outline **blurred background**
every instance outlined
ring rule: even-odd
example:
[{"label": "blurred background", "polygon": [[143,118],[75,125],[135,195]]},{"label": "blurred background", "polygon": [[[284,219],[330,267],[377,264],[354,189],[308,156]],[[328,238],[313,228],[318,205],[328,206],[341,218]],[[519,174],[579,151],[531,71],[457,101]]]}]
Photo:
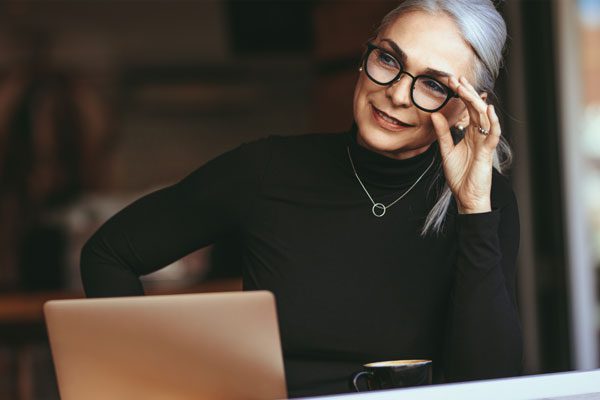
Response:
[{"label": "blurred background", "polygon": [[[352,95],[362,48],[383,15],[398,2],[386,0],[237,1],[231,0],[120,0],[40,1],[16,0],[0,2],[0,399],[58,399],[55,379],[41,312],[45,299],[81,297],[78,264],[80,247],[101,223],[139,196],[175,182],[216,155],[245,142],[272,134],[290,135],[311,132],[342,132],[352,123]],[[520,205],[522,232],[518,279],[520,311],[525,335],[525,368],[527,374],[598,368],[600,329],[600,47],[600,0],[507,0],[498,5],[510,31],[505,66],[496,88],[504,132],[514,148],[515,161],[511,177]],[[235,254],[218,244],[201,250],[144,279],[148,291],[160,293],[240,289]],[[217,274],[210,267],[220,263]]]}]

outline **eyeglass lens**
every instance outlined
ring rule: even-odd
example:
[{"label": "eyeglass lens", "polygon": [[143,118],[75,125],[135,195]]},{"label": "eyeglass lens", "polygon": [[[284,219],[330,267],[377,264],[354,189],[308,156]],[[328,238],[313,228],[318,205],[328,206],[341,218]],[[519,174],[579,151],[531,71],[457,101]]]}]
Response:
[{"label": "eyeglass lens", "polygon": [[[413,84],[412,98],[414,103],[421,108],[428,110],[436,110],[446,101],[450,94],[448,90],[440,83],[434,79],[424,76],[418,76]],[[384,85],[391,83],[399,74],[403,69],[399,62],[391,55],[377,48],[373,48],[370,52],[367,61],[365,65],[367,74],[369,77],[378,83]]]}]

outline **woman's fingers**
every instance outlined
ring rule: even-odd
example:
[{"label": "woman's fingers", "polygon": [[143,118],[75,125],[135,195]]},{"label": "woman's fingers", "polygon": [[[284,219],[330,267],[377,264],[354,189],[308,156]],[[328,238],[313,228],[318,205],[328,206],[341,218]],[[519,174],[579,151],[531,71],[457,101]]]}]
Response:
[{"label": "woman's fingers", "polygon": [[478,142],[484,141],[489,134],[491,127],[491,122],[487,114],[488,110],[488,105],[481,97],[465,77],[458,79],[451,77],[451,86],[454,86],[456,91],[461,99],[465,103],[470,120],[469,127],[467,131],[467,136]]},{"label": "woman's fingers", "polygon": [[487,116],[490,122],[489,135],[488,134],[485,143],[490,149],[494,149],[497,145],[500,139],[501,134],[501,130],[500,126],[499,119],[496,113],[493,105],[489,105],[487,109]]},{"label": "woman's fingers", "polygon": [[437,136],[441,154],[443,158],[454,149],[454,144],[449,127],[448,120],[440,113],[436,112],[431,114],[431,119]]},{"label": "woman's fingers", "polygon": [[460,80],[453,76],[450,79],[450,88],[456,92],[463,101],[467,107],[469,107],[477,111],[477,112],[484,111],[486,104],[480,96],[469,82],[465,77],[461,77]]},{"label": "woman's fingers", "polygon": [[461,77],[460,80],[455,77],[450,77],[450,87],[456,92],[466,105],[472,125],[480,126],[484,129],[489,130],[489,126],[486,113],[487,105],[465,77]]},{"label": "woman's fingers", "polygon": [[487,106],[487,103],[483,100],[479,94],[467,79],[464,76],[459,78],[460,90],[459,96],[464,100],[466,100],[467,105],[471,105],[478,113],[484,113]]},{"label": "woman's fingers", "polygon": [[467,107],[470,113],[470,117],[474,124],[483,129],[489,131],[490,127],[490,123],[487,114],[488,105],[481,97],[465,77],[461,77],[460,82],[463,87],[467,89],[465,98],[467,101]]}]

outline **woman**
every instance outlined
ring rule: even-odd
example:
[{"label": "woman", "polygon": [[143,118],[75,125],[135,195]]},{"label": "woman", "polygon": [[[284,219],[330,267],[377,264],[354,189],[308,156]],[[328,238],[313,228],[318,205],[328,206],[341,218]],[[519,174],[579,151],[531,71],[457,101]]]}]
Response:
[{"label": "woman", "polygon": [[94,235],[82,252],[82,275],[88,296],[132,295],[144,293],[138,278],[226,235],[236,234],[243,246],[243,281],[245,290],[267,289],[276,295],[289,396],[347,392],[347,378],[365,362],[423,357],[434,361],[434,383],[514,375],[521,372],[522,338],[515,297],[515,261],[520,234],[515,195],[498,171],[507,157],[494,107],[485,104],[499,70],[506,32],[504,22],[489,0],[405,1],[386,16],[364,55],[355,90],[353,128],[341,134],[313,134],[290,137],[270,137],[240,146],[210,161],[177,184],[144,197],[115,216]]}]

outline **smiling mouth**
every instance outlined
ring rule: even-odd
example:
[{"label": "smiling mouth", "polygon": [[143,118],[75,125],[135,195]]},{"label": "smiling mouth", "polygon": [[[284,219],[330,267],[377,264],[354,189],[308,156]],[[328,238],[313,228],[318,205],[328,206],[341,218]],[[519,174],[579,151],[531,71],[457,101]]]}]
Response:
[{"label": "smiling mouth", "polygon": [[373,105],[372,104],[373,109],[378,116],[385,120],[385,121],[400,127],[414,127],[414,125],[408,124],[404,122],[390,116],[382,111],[378,109]]}]

